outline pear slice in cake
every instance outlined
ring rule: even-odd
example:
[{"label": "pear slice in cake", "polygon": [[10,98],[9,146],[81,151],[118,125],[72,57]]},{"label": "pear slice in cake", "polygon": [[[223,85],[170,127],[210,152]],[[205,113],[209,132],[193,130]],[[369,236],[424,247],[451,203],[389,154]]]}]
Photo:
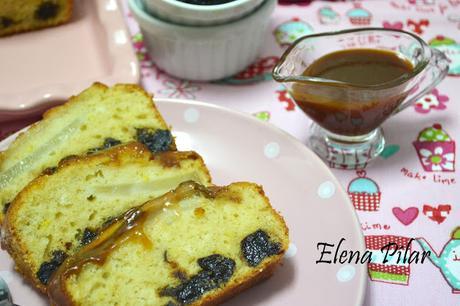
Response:
[{"label": "pear slice in cake", "polygon": [[67,22],[71,18],[73,7],[73,0],[2,0],[0,3],[0,37],[17,33],[39,29],[58,25]]},{"label": "pear slice in cake", "polygon": [[97,238],[67,259],[53,276],[47,290],[52,305],[90,305],[94,306],[111,305],[148,305],[155,306],[204,305],[216,305],[270,276],[281,260],[289,244],[288,230],[283,219],[271,206],[261,187],[248,182],[234,183],[225,187],[206,187],[194,182],[184,182],[177,189],[122,214],[110,225],[102,229]]},{"label": "pear slice in cake", "polygon": [[45,113],[44,118],[19,136],[6,151],[0,153],[0,224],[10,203],[19,191],[46,168],[56,166],[60,160],[70,155],[79,155],[94,152],[120,143],[124,143],[136,140],[145,143],[153,151],[175,150],[175,144],[168,127],[152,102],[152,97],[136,85],[119,84],[110,88],[100,83],[95,84],[77,96],[71,97],[67,103],[52,109]]},{"label": "pear slice in cake", "polygon": [[14,260],[18,270],[40,290],[44,291],[51,275],[64,259],[95,238],[98,229],[126,210],[139,205],[166,192],[177,187],[181,182],[193,180],[209,186],[211,182],[210,175],[201,157],[196,152],[182,152],[172,151],[153,154],[147,147],[139,143],[123,144],[101,152],[86,156],[69,158],[61,162],[56,169],[47,169],[42,175],[35,179],[21,191],[12,203],[6,215],[3,226],[2,247],[7,250]]}]

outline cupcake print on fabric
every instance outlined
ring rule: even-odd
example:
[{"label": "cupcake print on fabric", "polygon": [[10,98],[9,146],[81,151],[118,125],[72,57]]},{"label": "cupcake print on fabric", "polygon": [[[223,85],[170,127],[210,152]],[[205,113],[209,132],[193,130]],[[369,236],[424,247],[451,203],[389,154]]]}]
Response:
[{"label": "cupcake print on fabric", "polygon": [[445,132],[440,124],[434,124],[434,126],[423,129],[419,134],[417,140],[413,142],[413,144],[416,150],[421,164],[424,170],[428,172],[453,172],[455,169],[455,141]]},{"label": "cupcake print on fabric", "polygon": [[324,6],[318,10],[318,16],[320,23],[324,25],[337,24],[340,22],[340,15],[329,6]]},{"label": "cupcake print on fabric", "polygon": [[460,76],[460,45],[454,40],[450,38],[446,37],[442,35],[439,35],[430,41],[429,40],[429,45],[443,52],[448,57],[449,61],[449,75],[454,76]]},{"label": "cupcake print on fabric", "polygon": [[145,46],[145,45],[142,33],[138,33],[132,36],[132,43],[138,60],[141,67],[142,68],[152,67],[152,62],[150,57]]},{"label": "cupcake print on fabric", "polygon": [[383,247],[387,246],[390,243],[396,243],[398,246],[398,251],[404,253],[406,250],[409,255],[412,249],[411,242],[410,244],[411,239],[407,237],[388,235],[370,235],[365,237],[366,249],[372,252],[372,260],[368,267],[368,272],[371,280],[381,282],[404,285],[408,285],[410,273],[410,263],[399,260],[397,254],[390,251],[388,255],[394,255],[385,257],[385,253],[381,251]]},{"label": "cupcake print on fabric", "polygon": [[298,39],[302,37],[314,33],[313,28],[307,23],[303,21],[298,18],[294,18],[288,21],[281,24],[275,29],[274,34],[277,41],[279,45],[284,46],[288,46]]},{"label": "cupcake print on fabric", "polygon": [[348,11],[347,14],[351,24],[359,26],[366,26],[371,24],[372,16],[372,14],[367,10],[363,8],[362,7],[361,3],[354,3],[353,2],[354,8]]},{"label": "cupcake print on fabric", "polygon": [[377,211],[379,210],[381,195],[380,189],[376,182],[371,179],[366,177],[366,172],[363,170],[358,170],[357,173],[358,177],[354,179],[349,183],[348,188],[348,194],[356,210],[365,211]]}]

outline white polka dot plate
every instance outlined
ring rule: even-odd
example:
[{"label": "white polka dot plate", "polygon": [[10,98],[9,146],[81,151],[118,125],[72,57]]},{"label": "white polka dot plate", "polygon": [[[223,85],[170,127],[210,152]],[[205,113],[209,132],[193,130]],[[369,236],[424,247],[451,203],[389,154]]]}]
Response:
[{"label": "white polka dot plate", "polygon": [[[167,122],[171,124],[178,148],[182,150],[195,150],[203,157],[209,168],[215,184],[222,185],[237,181],[253,181],[262,185],[273,206],[284,216],[290,230],[291,243],[283,263],[270,279],[228,301],[225,306],[248,306],[252,305],[267,306],[327,305],[354,306],[361,305],[364,299],[366,275],[366,265],[351,263],[338,263],[342,251],[357,251],[364,252],[364,242],[360,227],[348,197],[331,172],[317,156],[296,139],[272,125],[250,116],[213,105],[193,101],[157,99],[156,103]],[[45,299],[30,288],[13,270],[12,261],[4,251],[0,251],[0,274],[9,284],[15,303],[28,306],[47,305]],[[317,243],[335,244],[334,248],[325,248],[332,254],[323,254],[323,261],[332,260],[332,263],[316,263],[321,257],[322,246]],[[0,142],[0,150],[4,150],[15,136]],[[336,264],[334,258],[336,247],[342,238],[346,239],[338,251]]]}]

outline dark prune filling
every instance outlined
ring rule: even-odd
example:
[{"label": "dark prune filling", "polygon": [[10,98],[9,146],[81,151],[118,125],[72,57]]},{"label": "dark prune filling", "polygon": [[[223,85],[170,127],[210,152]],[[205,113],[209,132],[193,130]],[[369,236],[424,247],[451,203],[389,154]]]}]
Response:
[{"label": "dark prune filling", "polygon": [[250,267],[255,267],[263,261],[267,257],[274,255],[280,254],[281,250],[281,244],[277,242],[272,242],[268,234],[264,231],[259,229],[255,232],[245,237],[241,242],[241,246],[242,254],[245,260]]},{"label": "dark prune filling", "polygon": [[[214,254],[209,256],[198,259],[197,261],[202,270],[187,280],[182,281],[177,287],[167,286],[160,291],[160,296],[168,296],[172,297],[181,305],[187,305],[198,299],[208,291],[212,290],[219,287],[230,279],[234,272],[236,264],[234,260],[231,259],[218,254]],[[167,305],[176,305],[167,303]]]},{"label": "dark prune filling", "polygon": [[42,21],[50,19],[56,17],[58,13],[60,8],[58,4],[51,1],[45,1],[36,9],[35,14],[35,18]]},{"label": "dark prune filling", "polygon": [[11,204],[9,201],[7,204],[6,202],[3,206],[3,214],[6,214]]},{"label": "dark prune filling", "polygon": [[173,138],[169,130],[164,130],[160,129],[153,131],[146,129],[140,128],[142,129],[137,129],[136,139],[140,142],[147,146],[150,151],[154,153],[167,151],[170,150],[171,146],[173,142]]},{"label": "dark prune filling", "polygon": [[85,228],[85,229],[82,236],[80,240],[80,244],[83,246],[88,244],[94,240],[98,235],[98,233],[96,230],[88,229],[90,228]]},{"label": "dark prune filling", "polygon": [[95,148],[92,148],[88,150],[87,154],[93,154],[100,151],[108,149],[114,146],[118,145],[122,143],[121,141],[113,138],[108,137],[108,138],[105,139],[103,145],[99,147]]},{"label": "dark prune filling", "polygon": [[49,168],[45,168],[42,172],[43,175],[51,175],[53,174],[57,171],[57,167],[47,167]]},{"label": "dark prune filling", "polygon": [[66,253],[60,250],[53,251],[51,261],[43,262],[41,265],[36,275],[42,284],[46,285],[49,281],[52,275],[57,269],[64,261],[66,259],[67,255]]},{"label": "dark prune filling", "polygon": [[14,23],[13,19],[9,18],[10,17],[0,16],[0,24],[2,27],[3,28],[7,28],[14,24]]}]

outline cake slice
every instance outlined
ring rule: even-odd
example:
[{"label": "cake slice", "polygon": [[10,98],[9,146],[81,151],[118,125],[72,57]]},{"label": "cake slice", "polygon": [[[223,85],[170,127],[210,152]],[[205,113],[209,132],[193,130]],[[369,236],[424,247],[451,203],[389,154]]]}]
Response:
[{"label": "cake slice", "polygon": [[60,160],[70,155],[90,154],[117,144],[137,140],[146,144],[153,151],[175,150],[175,144],[168,127],[152,102],[152,97],[138,86],[119,84],[110,88],[100,83],[95,84],[75,97],[71,97],[69,101],[63,105],[54,108],[45,113],[44,118],[18,137],[5,152],[0,152],[0,224],[10,203],[19,191],[46,168],[56,166]]},{"label": "cake slice", "polygon": [[10,206],[3,225],[2,247],[7,250],[15,261],[18,271],[31,281],[39,290],[44,291],[51,275],[64,259],[92,240],[97,234],[98,229],[123,212],[148,200],[161,195],[177,187],[181,182],[192,180],[208,185],[211,181],[209,173],[201,157],[196,152],[164,152],[153,154],[141,143],[131,143],[114,147],[99,153],[81,157],[72,157],[62,161],[56,169],[52,168],[45,170],[43,174],[34,180],[20,192]]},{"label": "cake slice", "polygon": [[184,182],[175,190],[126,212],[99,233],[97,238],[74,255],[68,258],[54,275],[48,287],[48,293],[52,305],[146,305],[159,306],[198,305],[216,305],[265,278],[269,277],[274,269],[280,262],[289,244],[288,230],[283,219],[271,206],[261,187],[247,182],[235,183],[225,187],[205,187],[194,182]]},{"label": "cake slice", "polygon": [[67,22],[70,18],[72,14],[73,0],[0,0],[0,36],[10,35],[11,34],[54,26]]}]

